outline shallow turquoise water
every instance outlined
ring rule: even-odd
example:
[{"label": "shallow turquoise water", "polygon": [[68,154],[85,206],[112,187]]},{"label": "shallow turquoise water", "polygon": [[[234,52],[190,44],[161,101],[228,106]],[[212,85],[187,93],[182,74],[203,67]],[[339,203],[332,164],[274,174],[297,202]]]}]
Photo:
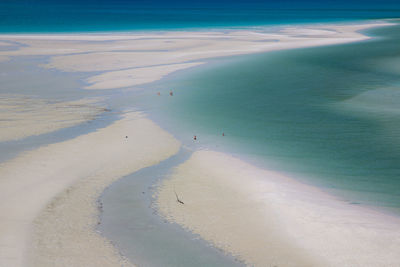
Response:
[{"label": "shallow turquoise water", "polygon": [[238,57],[213,62],[207,66],[188,71],[183,75],[174,75],[160,83],[151,85],[162,91],[174,88],[174,97],[161,97],[158,101],[151,100],[147,109],[155,119],[187,143],[191,143],[192,136],[196,134],[199,140],[196,145],[237,153],[242,157],[264,167],[275,169],[333,191],[353,203],[365,203],[400,212],[400,26],[371,30],[369,34],[376,36],[375,40],[351,44],[285,51]]}]

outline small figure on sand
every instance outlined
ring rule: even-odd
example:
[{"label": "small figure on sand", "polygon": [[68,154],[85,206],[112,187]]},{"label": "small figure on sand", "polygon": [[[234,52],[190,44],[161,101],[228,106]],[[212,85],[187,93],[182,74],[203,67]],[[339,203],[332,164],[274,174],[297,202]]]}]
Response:
[{"label": "small figure on sand", "polygon": [[174,96],[173,95],[172,89],[169,94],[170,96]]},{"label": "small figure on sand", "polygon": [[195,142],[197,140],[197,136],[195,134],[193,138],[194,140]]},{"label": "small figure on sand", "polygon": [[160,92],[157,92],[157,95],[160,96]]}]

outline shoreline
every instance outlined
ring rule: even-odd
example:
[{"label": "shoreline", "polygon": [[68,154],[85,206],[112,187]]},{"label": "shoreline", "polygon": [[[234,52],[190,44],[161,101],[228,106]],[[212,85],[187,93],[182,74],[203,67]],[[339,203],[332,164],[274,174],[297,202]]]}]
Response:
[{"label": "shoreline", "polygon": [[[198,27],[165,28],[167,29],[158,28],[138,29],[130,29],[100,30],[85,31],[81,30],[67,31],[41,31],[21,32],[23,31],[15,32],[0,32],[0,35],[8,35],[12,36],[25,35],[68,35],[72,36],[81,35],[99,35],[122,34],[146,34],[150,33],[155,34],[166,32],[199,32],[229,30],[253,30],[257,28],[271,28],[297,26],[330,25],[362,24],[375,21],[394,21],[399,20],[399,17],[383,17],[381,18],[354,18],[334,20],[301,22],[297,21],[295,22],[255,24],[239,25],[219,25]],[[0,48],[2,45],[0,42]]]},{"label": "shoreline", "polygon": [[[304,32],[302,36],[297,36],[298,26],[278,33],[264,33],[238,30],[227,33],[209,32],[193,32],[186,40],[180,41],[187,32],[177,32],[152,36],[137,35],[79,36],[75,37],[47,35],[23,36],[12,36],[0,35],[0,40],[12,37],[14,41],[25,44],[15,51],[0,51],[0,58],[5,60],[14,56],[41,55],[50,56],[50,61],[41,67],[68,72],[79,72],[96,73],[87,79],[87,89],[118,89],[145,84],[157,80],[177,70],[175,66],[190,67],[200,64],[201,60],[219,57],[280,50],[362,41],[371,38],[357,32],[367,28],[392,25],[389,23],[374,24],[330,26],[330,30],[326,30],[329,26],[308,26],[309,30]],[[29,217],[20,217],[29,222],[20,225],[24,230],[18,235],[20,239],[14,242],[15,247],[9,245],[10,239],[3,239],[3,245],[10,248],[10,254],[15,256],[10,261],[26,258],[17,252],[14,248],[28,246],[27,237],[31,231],[30,221],[35,221],[35,229],[33,241],[36,245],[34,254],[29,255],[41,266],[52,266],[53,262],[43,261],[52,249],[60,249],[50,253],[54,255],[60,254],[65,247],[53,248],[44,244],[58,238],[62,245],[77,241],[69,237],[76,229],[66,231],[65,236],[57,229],[59,212],[66,209],[69,215],[68,220],[75,220],[80,229],[86,229],[94,245],[100,242],[93,230],[95,223],[92,216],[98,213],[92,202],[98,198],[100,191],[115,180],[146,166],[154,164],[174,154],[179,146],[174,138],[147,119],[138,119],[152,125],[138,136],[138,140],[143,141],[140,145],[145,152],[149,145],[154,150],[147,164],[138,159],[129,162],[135,165],[117,174],[113,173],[118,168],[107,162],[110,169],[109,177],[105,177],[100,186],[87,177],[92,175],[77,176],[65,183],[58,185],[56,190],[49,185],[40,189],[49,192],[48,198],[38,203],[34,210],[30,210]],[[124,118],[103,129],[62,142],[19,155],[14,159],[1,164],[2,170],[8,173],[20,161],[26,159],[27,155],[32,155],[32,165],[40,158],[41,152],[54,147],[54,151],[63,151],[68,154],[69,148],[63,147],[89,136],[99,136],[111,126],[127,121]],[[148,137],[149,133],[157,135],[154,139],[168,139],[171,146],[164,156],[158,155],[157,149]],[[89,199],[83,200],[88,207],[84,215],[78,214],[74,207],[78,204],[72,200],[80,198],[72,196],[75,191],[78,197],[89,193]],[[10,184],[17,189],[24,187],[24,176],[29,177],[33,173],[15,173],[9,177],[20,177],[21,184]],[[110,259],[118,261],[118,256],[107,245],[105,250],[109,258],[104,264]],[[59,175],[62,169],[47,168],[37,169],[39,175],[44,171]],[[66,262],[84,257],[76,251],[74,256],[65,256]],[[111,140],[111,134],[90,142],[95,145],[103,140]],[[136,152],[130,151],[129,157],[144,156]],[[146,37],[156,43],[149,47],[149,43],[142,39]],[[90,254],[91,260],[95,259],[98,252],[94,250]],[[72,159],[64,158],[65,162],[57,164],[71,164]],[[167,46],[167,52],[156,51],[161,47]],[[126,168],[127,161],[122,160],[121,169]],[[154,72],[154,67],[162,67],[162,71]],[[137,129],[138,125],[133,122],[130,129]],[[11,211],[4,207],[3,214],[7,214]],[[270,42],[271,38],[278,38],[279,42]],[[83,186],[82,191],[77,190],[79,184]],[[1,255],[1,260],[7,259],[7,255]],[[100,167],[96,165],[87,172]],[[230,47],[229,51],[225,51],[226,46]],[[28,197],[20,195],[22,200]],[[10,181],[6,176],[5,183]],[[93,249],[88,244],[88,250]],[[142,75],[139,80],[135,77]],[[88,146],[86,151],[92,150]],[[119,152],[125,150],[121,147]],[[261,40],[267,40],[265,44]],[[119,151],[113,151],[114,155]],[[45,163],[50,159],[44,159]]]},{"label": "shoreline", "polygon": [[[250,266],[264,266],[271,264],[278,266],[395,266],[399,260],[398,255],[400,251],[400,217],[387,214],[362,206],[353,205],[314,186],[303,183],[279,173],[256,167],[228,154],[206,150],[198,150],[185,162],[174,168],[173,173],[163,180],[158,189],[156,203],[159,211],[168,221],[180,224],[187,230],[199,235],[216,247],[230,253]],[[178,194],[184,205],[177,204],[174,191]]]},{"label": "shoreline", "polygon": [[212,246],[206,241],[175,223],[168,223],[156,210],[154,197],[157,191],[157,185],[173,167],[186,161],[191,156],[192,150],[181,147],[180,151],[173,156],[159,163],[137,171],[114,182],[103,191],[99,200],[102,211],[100,215],[100,224],[96,227],[106,239],[113,240],[115,245],[121,254],[139,266],[162,266],[166,267],[185,266],[224,266],[231,267],[244,265],[231,255]]},{"label": "shoreline", "polygon": [[[272,51],[330,45],[362,41],[372,38],[358,32],[359,31],[372,28],[394,25],[385,21],[368,21],[368,23],[360,24],[311,24],[306,27],[294,26],[279,28],[272,32],[267,32],[268,28],[241,30],[227,30],[188,32],[171,32],[132,34],[51,35],[47,34],[27,35],[0,35],[0,40],[10,40],[21,45],[18,50],[6,51],[0,51],[0,58],[4,61],[13,56],[36,55],[51,57],[49,62],[40,67],[67,72],[78,72],[95,73],[86,79],[86,89],[119,89],[146,84],[158,80],[171,73],[203,63],[203,60]],[[154,74],[154,66],[157,70]]]}]

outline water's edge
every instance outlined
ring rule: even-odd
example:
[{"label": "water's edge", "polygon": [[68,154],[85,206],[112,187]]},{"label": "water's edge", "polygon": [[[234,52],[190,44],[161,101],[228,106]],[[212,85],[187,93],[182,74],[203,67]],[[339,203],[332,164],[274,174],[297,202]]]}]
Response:
[{"label": "water's edge", "polygon": [[183,148],[175,155],[160,163],[140,170],[120,179],[112,184],[104,191],[99,200],[101,208],[99,231],[109,240],[111,240],[118,250],[133,263],[141,266],[244,266],[233,257],[212,246],[198,236],[187,231],[177,224],[168,222],[159,215],[154,204],[154,193],[160,181],[170,173],[172,168],[186,161],[191,154],[190,150]]},{"label": "water's edge", "polygon": [[[106,189],[100,199],[102,205],[101,222],[99,228],[100,232],[109,240],[119,241],[114,243],[124,256],[141,266],[233,266],[231,262],[240,265],[234,258],[225,255],[217,249],[213,248],[207,243],[178,225],[165,222],[157,213],[152,204],[154,189],[161,180],[168,175],[171,169],[189,157],[190,152],[183,148],[177,155],[159,164],[144,169],[134,173],[115,182]],[[156,91],[152,87],[162,84],[165,78],[152,84],[142,86],[151,91]],[[150,118],[160,124],[156,117],[150,114]],[[169,131],[168,127],[161,123],[161,127]],[[181,241],[191,245],[182,245]],[[209,60],[208,64],[212,64],[213,60]],[[199,148],[191,145],[191,149]],[[198,248],[199,244],[206,248]],[[172,239],[171,243],[165,241]],[[204,68],[203,65],[197,68]],[[175,73],[171,76],[179,75]]]}]

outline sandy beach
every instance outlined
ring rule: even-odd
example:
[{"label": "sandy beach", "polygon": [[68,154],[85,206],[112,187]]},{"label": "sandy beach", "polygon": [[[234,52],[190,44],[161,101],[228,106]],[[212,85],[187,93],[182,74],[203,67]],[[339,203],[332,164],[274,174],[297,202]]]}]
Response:
[{"label": "sandy beach", "polygon": [[[251,266],[397,266],[399,262],[400,234],[398,218],[378,213],[373,210],[352,205],[323,192],[314,187],[299,182],[281,174],[257,168],[227,154],[210,151],[197,151],[184,163],[177,167],[169,179],[163,181],[158,193],[158,207],[166,218],[182,225],[189,230],[198,234],[219,248],[231,253]],[[174,190],[185,204],[177,204]]]},{"label": "sandy beach", "polygon": [[[261,266],[395,266],[399,264],[400,242],[399,219],[381,214],[377,217],[371,209],[355,208],[317,189],[276,173],[259,169],[223,153],[207,151],[195,151],[189,160],[177,168],[172,175],[161,184],[157,197],[157,205],[163,216],[197,234],[217,247],[237,257],[248,265]],[[129,266],[133,264],[123,257],[111,243],[94,230],[98,222],[99,209],[96,201],[104,189],[114,181],[138,170],[158,163],[177,153],[180,147],[179,141],[148,119],[141,112],[125,111],[120,118],[108,126],[66,141],[50,144],[19,154],[15,158],[0,163],[0,248],[0,266]],[[34,34],[0,35],[1,45],[7,47],[9,40],[20,45],[17,49],[0,51],[0,61],[5,62],[15,57],[44,56],[48,59],[39,67],[62,72],[86,73],[84,90],[101,90],[125,88],[151,83],[177,71],[202,65],[207,59],[254,53],[363,41],[371,38],[358,31],[391,24],[384,22],[372,22],[365,24],[315,25],[282,27],[275,31],[264,29],[132,33],[96,34]],[[0,94],[0,142],[17,140],[74,126],[96,119],[99,114],[107,111],[99,99],[83,98],[75,101],[55,102],[28,96]],[[174,189],[186,204],[176,203]]]}]

